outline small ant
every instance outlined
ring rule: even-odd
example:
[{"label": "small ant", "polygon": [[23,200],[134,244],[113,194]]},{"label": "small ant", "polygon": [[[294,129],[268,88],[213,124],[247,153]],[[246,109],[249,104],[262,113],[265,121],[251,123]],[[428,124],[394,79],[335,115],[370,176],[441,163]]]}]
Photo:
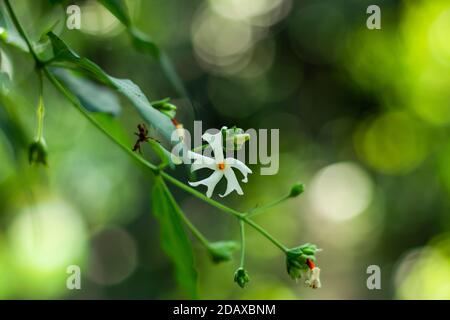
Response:
[{"label": "small ant", "polygon": [[137,129],[138,127],[138,132],[133,133],[138,137],[138,138],[132,150],[133,151],[140,151],[138,152],[142,154],[141,147],[141,143],[146,142],[148,142],[150,138],[151,139],[156,141],[159,142],[159,141],[149,136],[148,135],[148,130],[144,124],[138,124]]}]

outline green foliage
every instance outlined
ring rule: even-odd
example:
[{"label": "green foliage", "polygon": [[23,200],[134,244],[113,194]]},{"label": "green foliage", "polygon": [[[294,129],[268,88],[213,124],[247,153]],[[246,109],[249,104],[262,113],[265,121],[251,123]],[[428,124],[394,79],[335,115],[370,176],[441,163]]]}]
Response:
[{"label": "green foliage", "polygon": [[129,35],[135,48],[140,52],[147,54],[158,60],[166,76],[173,86],[182,97],[189,97],[188,93],[181,79],[175,69],[171,61],[167,56],[157,45],[151,38],[151,37],[138,29],[132,25],[125,2],[121,0],[101,0],[100,2],[117,18],[126,26]]},{"label": "green foliage", "polygon": [[165,252],[173,262],[175,267],[175,274],[178,282],[189,296],[194,299],[197,295],[196,283],[197,275],[194,265],[194,259],[191,245],[183,227],[180,217],[177,213],[180,209],[176,203],[167,187],[160,177],[156,178],[152,193],[152,212],[159,221],[161,237],[161,244]]},{"label": "green foliage", "polygon": [[145,95],[138,86],[128,79],[120,79],[110,76],[105,72],[96,64],[86,58],[82,58],[78,55],[70,48],[58,37],[51,32],[48,34],[50,38],[54,53],[53,64],[65,67],[72,65],[85,71],[91,76],[97,80],[115,89],[129,100],[147,122],[155,128],[169,141],[174,127],[169,118],[154,108],[152,106]]},{"label": "green foliage", "polygon": [[127,27],[131,25],[131,21],[129,15],[126,5],[123,0],[99,0],[100,3],[104,6],[117,18]]},{"label": "green foliage", "polygon": [[10,88],[11,87],[11,83],[9,75],[7,73],[3,72],[0,71],[0,93],[1,93],[5,94]]},{"label": "green foliage", "polygon": [[132,40],[134,47],[140,52],[145,54],[149,54],[151,56],[156,59],[160,58],[160,51],[158,47],[153,41],[150,36],[147,35],[138,29],[134,27],[129,27],[128,30],[130,36]]},{"label": "green foliage", "polygon": [[[295,278],[308,267],[309,260],[315,261],[316,246],[308,244],[289,250],[249,217],[249,212],[242,213],[209,198],[163,171],[168,166],[173,166],[169,152],[155,139],[147,135],[147,129],[142,133],[140,128],[138,143],[148,142],[161,161],[160,165],[155,165],[132,151],[130,143],[120,123],[112,118],[122,110],[113,89],[128,100],[150,126],[155,129],[166,139],[170,141],[171,135],[175,127],[170,120],[175,117],[176,107],[166,99],[156,101],[154,107],[139,87],[129,79],[121,79],[110,76],[100,66],[88,59],[80,56],[51,31],[47,33],[51,45],[43,49],[52,49],[54,55],[50,58],[40,56],[36,53],[35,46],[24,31],[11,6],[9,0],[5,0],[10,19],[0,10],[0,36],[4,42],[30,52],[36,66],[35,71],[39,78],[39,104],[37,110],[37,137],[29,147],[29,162],[36,164],[47,164],[47,151],[43,134],[44,130],[43,75],[94,125],[115,143],[152,172],[156,177],[151,196],[152,212],[160,224],[161,246],[174,265],[174,273],[178,283],[188,297],[197,298],[197,275],[191,243],[184,229],[183,223],[208,251],[214,263],[232,260],[233,252],[240,246],[234,241],[209,242],[189,220],[181,210],[165,183],[166,180],[181,189],[238,219],[241,226],[241,257],[240,268],[236,271],[234,280],[242,289],[249,280],[248,274],[244,267],[245,246],[244,233],[244,224],[251,226],[286,254],[289,274]],[[132,26],[124,1],[116,0],[99,0],[103,5],[125,25],[135,47],[140,51],[156,58],[173,86],[183,95],[188,96],[184,86],[168,57],[154,44],[150,37]],[[242,129],[234,127],[230,129],[223,127],[224,138],[231,142],[234,149],[239,149],[250,138]],[[295,196],[303,192],[303,185],[297,185],[292,188],[290,196]],[[2,94],[6,91],[3,84],[8,84],[8,77],[0,73]],[[267,206],[260,208],[259,213],[280,202],[276,201]]]},{"label": "green foliage", "polygon": [[175,164],[173,162],[171,158],[171,153],[160,144],[160,142],[150,139],[148,142],[156,154],[160,158],[161,162],[158,167],[162,169],[168,166],[173,169],[175,168]]},{"label": "green foliage", "polygon": [[11,45],[23,51],[27,52],[28,50],[27,46],[24,40],[20,36],[13,24],[8,14],[4,9],[4,5],[2,1],[0,4],[0,40],[7,44]]},{"label": "green foliage", "polygon": [[218,242],[210,243],[209,246],[209,251],[213,262],[218,263],[231,260],[233,252],[239,248],[239,245],[234,241],[220,241]]},{"label": "green foliage", "polygon": [[26,133],[24,128],[18,119],[16,112],[15,114],[16,107],[15,103],[11,100],[4,96],[0,90],[0,129],[3,133],[8,141],[9,141],[14,153],[14,157],[18,160],[20,155],[26,150],[29,141]]},{"label": "green foliage", "polygon": [[88,111],[105,113],[113,115],[117,115],[120,113],[121,109],[120,103],[116,95],[112,93],[109,89],[99,85],[91,80],[81,77],[74,73],[67,70],[59,69],[55,69],[51,71],[76,95],[80,102]]}]

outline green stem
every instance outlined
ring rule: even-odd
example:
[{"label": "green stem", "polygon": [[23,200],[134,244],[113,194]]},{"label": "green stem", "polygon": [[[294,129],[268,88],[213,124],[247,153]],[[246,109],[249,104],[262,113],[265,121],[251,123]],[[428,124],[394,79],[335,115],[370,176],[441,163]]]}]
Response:
[{"label": "green stem", "polygon": [[259,207],[249,211],[246,216],[247,217],[253,217],[260,214],[277,205],[290,198],[290,194],[288,194],[284,196],[261,207]]},{"label": "green stem", "polygon": [[36,111],[37,119],[37,123],[36,140],[38,141],[42,141],[43,137],[45,109],[43,98],[43,83],[42,74],[40,70],[39,70],[38,74],[39,80],[39,95],[38,106]]},{"label": "green stem", "polygon": [[213,206],[220,210],[230,214],[238,218],[243,218],[244,214],[233,209],[214,200],[206,196],[202,193],[194,189],[171,176],[165,172],[161,172],[161,176],[167,181],[181,189],[191,194]]},{"label": "green stem", "polygon": [[244,222],[241,218],[239,221],[240,226],[241,242],[241,251],[240,264],[240,268],[244,268],[245,250],[245,235],[244,226],[245,228]]},{"label": "green stem", "polygon": [[22,37],[26,43],[27,46],[37,65],[40,65],[40,61],[36,53],[33,48],[31,43],[25,31],[19,22],[17,17],[14,12],[10,3],[9,0],[4,0],[5,3],[10,16],[17,30]]},{"label": "green stem", "polygon": [[283,252],[287,252],[288,250],[288,248],[282,244],[272,236],[263,228],[247,217],[243,217],[242,220],[251,226],[259,232],[264,236],[276,246],[282,250]]}]

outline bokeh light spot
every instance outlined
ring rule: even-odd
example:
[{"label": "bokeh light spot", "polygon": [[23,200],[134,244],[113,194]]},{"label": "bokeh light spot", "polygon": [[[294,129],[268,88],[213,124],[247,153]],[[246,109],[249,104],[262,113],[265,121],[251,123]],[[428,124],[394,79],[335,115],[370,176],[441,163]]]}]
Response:
[{"label": "bokeh light spot", "polygon": [[313,210],[327,218],[334,221],[343,221],[353,218],[366,210],[372,201],[374,187],[371,179],[364,169],[354,163],[348,162],[343,162],[330,165],[322,169],[314,176],[309,193],[309,197]]},{"label": "bokeh light spot", "polygon": [[398,112],[391,112],[379,116],[362,125],[355,135],[356,148],[359,154],[367,163],[380,172],[387,174],[401,174],[409,172],[419,166],[426,154],[426,143],[425,134],[419,124],[410,116],[404,113]]},{"label": "bokeh light spot", "polygon": [[66,203],[60,200],[52,200],[54,201],[45,202],[38,204],[32,208],[27,208],[19,214],[9,229],[9,233],[12,251],[18,264],[29,269],[39,271],[49,272],[61,269],[65,270],[66,267],[80,259],[84,251],[85,239],[85,226],[78,213]]},{"label": "bokeh light spot", "polygon": [[91,241],[92,245],[92,250],[89,261],[88,277],[93,281],[99,284],[106,285],[111,285],[119,283],[126,279],[135,269],[137,264],[137,251],[135,242],[125,230],[121,229],[106,229],[95,235]]},{"label": "bokeh light spot", "polygon": [[81,9],[82,14],[81,15],[81,31],[85,33],[97,36],[110,37],[117,35],[123,28],[118,20],[103,6],[99,2],[95,1],[88,1]]},{"label": "bokeh light spot", "polygon": [[194,19],[192,26],[192,39],[196,55],[205,66],[207,68],[218,71],[225,69],[239,70],[246,66],[249,58],[248,54],[253,42],[251,26],[243,22],[235,21],[216,14],[207,7],[200,8]]},{"label": "bokeh light spot", "polygon": [[439,299],[446,300],[450,299],[450,237],[446,236],[439,240],[435,243],[420,250],[407,255],[400,262],[396,271],[397,297],[401,299]]}]

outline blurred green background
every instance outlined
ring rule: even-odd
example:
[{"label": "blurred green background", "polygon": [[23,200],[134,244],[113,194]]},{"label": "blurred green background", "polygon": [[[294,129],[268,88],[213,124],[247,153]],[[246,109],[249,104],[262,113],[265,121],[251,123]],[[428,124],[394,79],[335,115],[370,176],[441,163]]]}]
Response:
[{"label": "blurred green background", "polygon": [[[234,261],[215,266],[194,239],[201,299],[450,299],[450,231],[450,1],[444,0],[424,1],[306,0],[175,0],[127,1],[134,22],[168,52],[191,95],[192,101],[178,96],[155,61],[135,51],[119,22],[96,1],[72,1],[81,7],[82,21],[81,30],[66,29],[63,8],[44,1],[13,0],[13,5],[27,32],[37,41],[42,32],[60,18],[55,31],[81,55],[90,58],[113,76],[133,79],[153,101],[170,96],[178,107],[178,117],[189,130],[194,119],[203,121],[203,127],[280,128],[280,170],[276,176],[259,176],[257,165],[244,190],[245,196],[231,195],[224,201],[242,211],[282,195],[298,180],[306,184],[306,193],[255,219],[289,247],[312,241],[324,250],[317,256],[322,272],[323,289],[312,290],[288,278],[282,254],[252,229],[248,229],[247,266],[252,282],[243,290],[233,283],[233,273],[238,264],[238,254]],[[49,83],[45,82],[45,137],[49,151],[49,168],[29,167],[24,154],[14,154],[19,141],[33,141],[38,88],[31,57],[1,43],[1,72],[6,72],[15,84],[1,100],[0,118],[5,120],[3,106],[8,105],[25,131],[25,137],[10,138],[7,120],[0,123],[0,298],[134,298],[157,299],[182,297],[171,274],[172,265],[159,247],[158,225],[150,212],[151,176],[86,121]],[[175,196],[188,216],[212,241],[240,237],[237,221],[174,188]],[[143,120],[123,101],[124,108],[119,117],[132,144],[135,126]],[[82,272],[82,290],[66,290],[67,265],[78,264]],[[381,6],[382,30],[366,29],[367,7],[373,3]],[[367,266],[375,264],[381,266],[382,290],[367,290]],[[185,170],[179,168],[174,174],[186,182]]]}]

